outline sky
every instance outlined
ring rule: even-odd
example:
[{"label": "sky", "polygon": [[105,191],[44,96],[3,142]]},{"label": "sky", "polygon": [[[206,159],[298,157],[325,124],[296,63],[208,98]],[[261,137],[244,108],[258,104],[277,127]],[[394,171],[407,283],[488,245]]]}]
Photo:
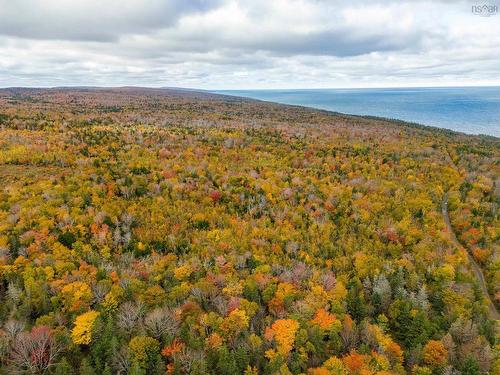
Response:
[{"label": "sky", "polygon": [[211,89],[322,88],[371,87],[500,85],[500,13],[485,17],[472,13],[472,5],[485,4],[500,6],[500,0],[482,2],[464,1],[312,0],[0,0],[0,87],[21,86],[135,86],[164,87],[168,86]]}]

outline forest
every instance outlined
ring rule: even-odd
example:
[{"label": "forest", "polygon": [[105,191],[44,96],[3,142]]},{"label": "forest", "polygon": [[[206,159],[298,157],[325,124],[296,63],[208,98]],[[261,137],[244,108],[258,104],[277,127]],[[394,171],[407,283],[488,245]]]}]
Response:
[{"label": "forest", "polygon": [[0,374],[227,374],[386,375],[390,374],[447,375],[500,374],[498,310],[500,306],[500,138],[468,135],[390,120],[359,117],[200,92],[137,88],[103,89],[0,89]]}]

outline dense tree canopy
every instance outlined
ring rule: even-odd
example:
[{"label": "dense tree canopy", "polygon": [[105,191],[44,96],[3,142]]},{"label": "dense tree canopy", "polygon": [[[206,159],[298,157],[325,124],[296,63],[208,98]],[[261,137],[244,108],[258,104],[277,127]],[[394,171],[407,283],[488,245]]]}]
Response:
[{"label": "dense tree canopy", "polygon": [[[497,329],[466,254],[469,250],[484,270],[492,296],[500,303],[498,186],[500,143],[496,138],[467,136],[430,128],[206,94],[138,89],[102,90],[73,90],[0,90],[0,359],[3,372],[66,374],[401,374],[495,373],[500,370]],[[441,211],[444,193],[448,191],[451,222],[463,248],[452,241]]]}]

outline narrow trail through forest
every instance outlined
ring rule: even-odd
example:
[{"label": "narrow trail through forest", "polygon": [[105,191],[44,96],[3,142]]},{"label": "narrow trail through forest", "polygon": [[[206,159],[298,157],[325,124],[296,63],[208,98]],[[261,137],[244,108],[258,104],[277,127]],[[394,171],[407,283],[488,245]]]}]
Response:
[{"label": "narrow trail through forest", "polygon": [[455,233],[451,225],[448,212],[448,193],[445,193],[443,198],[442,205],[442,213],[448,230],[451,238],[454,243],[460,248],[464,249],[468,257],[474,273],[479,283],[482,290],[483,294],[488,300],[488,307],[490,318],[494,320],[500,320],[500,315],[497,310],[489,294],[485,278],[480,267],[475,260],[468,250],[459,242]]}]

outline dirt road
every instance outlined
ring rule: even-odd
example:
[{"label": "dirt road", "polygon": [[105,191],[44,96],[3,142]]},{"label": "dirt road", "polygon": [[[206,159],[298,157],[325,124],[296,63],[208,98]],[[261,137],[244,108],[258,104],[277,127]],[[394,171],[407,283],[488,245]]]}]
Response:
[{"label": "dirt road", "polygon": [[[467,254],[474,273],[478,281],[484,295],[488,301],[488,306],[490,318],[494,320],[500,320],[500,315],[495,306],[488,292],[486,281],[480,267],[475,260],[469,251],[466,248],[465,250]],[[448,230],[451,238],[454,243],[460,248],[464,248],[464,246],[459,242],[455,233],[451,225],[448,213],[448,193],[445,193],[442,203],[442,213]]]}]

